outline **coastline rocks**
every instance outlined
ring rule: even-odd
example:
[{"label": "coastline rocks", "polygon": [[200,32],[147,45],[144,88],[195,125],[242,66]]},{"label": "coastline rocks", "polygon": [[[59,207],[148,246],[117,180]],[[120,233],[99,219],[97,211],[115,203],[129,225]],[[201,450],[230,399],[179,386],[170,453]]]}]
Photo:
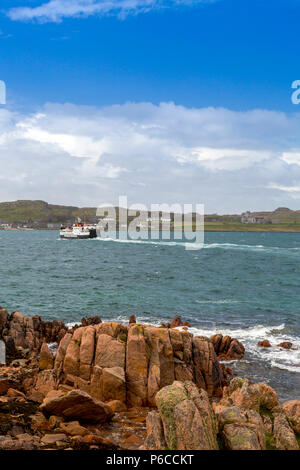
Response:
[{"label": "coastline rocks", "polygon": [[84,392],[79,390],[73,390],[67,393],[58,390],[49,392],[40,407],[45,416],[52,416],[50,415],[60,416],[66,419],[97,423],[104,423],[112,418],[113,413],[110,407],[102,402],[92,398],[91,396]]},{"label": "coastline rocks", "polygon": [[147,383],[148,375],[149,355],[145,335],[144,326],[133,324],[129,329],[127,338],[126,359],[127,398],[128,406],[147,406]]},{"label": "coastline rocks", "polygon": [[[190,322],[187,321],[183,322],[180,316],[175,316],[170,324],[169,321],[166,326],[167,328],[171,328],[184,327],[191,327],[191,326]],[[164,323],[163,326],[165,326]]]},{"label": "coastline rocks", "polygon": [[8,436],[0,436],[0,450],[33,450],[37,447],[31,442],[25,441],[23,441],[19,439],[13,439]]},{"label": "coastline rocks", "polygon": [[13,312],[8,320],[7,331],[7,336],[12,338],[16,347],[20,346],[24,348],[28,348],[31,350],[39,350],[41,345],[42,340],[41,333],[41,320],[39,316],[27,317],[19,312]]},{"label": "coastline rocks", "polygon": [[167,446],[164,435],[164,430],[160,415],[158,412],[153,410],[147,414],[146,425],[147,436],[144,445],[145,450],[162,450],[167,448]]},{"label": "coastline rocks", "polygon": [[76,328],[73,334],[67,333],[61,341],[56,356],[54,369],[58,376],[60,385],[65,385],[83,390],[101,401],[119,400],[130,407],[137,406],[155,406],[155,395],[164,386],[172,384],[174,380],[184,381],[188,380],[207,390],[209,396],[221,396],[223,387],[226,383],[226,370],[218,361],[212,342],[207,337],[194,337],[190,332],[133,323],[127,325],[111,322]]},{"label": "coastline rocks", "polygon": [[217,428],[215,418],[207,394],[204,390],[198,390],[196,386],[191,382],[182,383],[175,380],[172,385],[166,386],[157,393],[156,398],[158,412],[151,412],[147,418],[147,437],[145,443],[145,449],[160,450],[167,448],[171,450],[218,450],[217,437]]},{"label": "coastline rocks", "polygon": [[66,333],[64,337],[61,340],[56,354],[54,366],[54,370],[59,374],[62,372],[64,360],[68,346],[72,338],[72,334],[70,333]]},{"label": "coastline rocks", "polygon": [[[286,341],[284,342],[280,342],[282,343],[277,344],[277,348],[278,347],[288,350],[293,349],[293,343]],[[272,346],[270,342],[268,342],[270,341],[265,339],[265,340],[260,341],[256,344],[260,347],[269,348]]]},{"label": "coastline rocks", "polygon": [[288,402],[281,407],[278,400],[276,392],[270,387],[263,383],[253,384],[247,379],[236,378],[230,381],[230,386],[225,388],[223,398],[216,404],[214,404],[214,410],[218,418],[220,436],[225,447],[232,450],[245,449],[254,450],[265,449],[298,450],[299,448],[297,440],[293,430],[293,422],[283,413],[287,413],[293,416],[297,416],[298,410],[298,401]]},{"label": "coastline rocks", "polygon": [[107,401],[107,405],[109,405],[114,413],[125,412],[127,411],[127,409],[126,405],[122,402],[118,400],[113,400],[108,402]]},{"label": "coastline rocks", "polygon": [[283,342],[277,345],[277,346],[282,348],[285,349],[289,350],[293,348],[293,343],[289,342]]},{"label": "coastline rocks", "polygon": [[126,388],[124,368],[116,367],[107,368],[103,368],[102,371],[99,382],[100,394],[102,400],[106,402],[109,401],[118,401],[124,403],[126,402]]},{"label": "coastline rocks", "polygon": [[23,357],[22,350],[28,350],[32,353],[38,353],[44,341],[47,343],[55,342],[59,343],[67,331],[67,328],[62,321],[42,321],[40,317],[36,315],[31,317],[27,317],[20,312],[13,312],[10,316],[7,312],[7,310],[0,307],[0,339],[3,339],[6,344],[7,352],[7,360],[9,364],[14,359],[19,359]]},{"label": "coastline rocks", "polygon": [[268,348],[271,347],[271,343],[267,340],[264,340],[260,341],[256,344],[260,347]]},{"label": "coastline rocks", "polygon": [[88,430],[84,427],[80,425],[78,421],[72,421],[70,422],[61,422],[59,426],[62,432],[68,435],[75,436],[83,436],[87,434],[88,434]]},{"label": "coastline rocks", "polygon": [[180,316],[175,316],[172,321],[170,327],[170,328],[174,328],[178,327],[183,326],[183,324],[182,320]]},{"label": "coastline rocks", "polygon": [[129,319],[129,324],[136,323],[136,316],[135,315],[131,315]]},{"label": "coastline rocks", "polygon": [[53,357],[48,347],[47,343],[44,342],[42,345],[40,352],[39,366],[40,370],[44,370],[51,369],[53,368],[54,362]]},{"label": "coastline rocks", "polygon": [[220,401],[220,405],[229,406],[233,404],[242,408],[258,412],[266,410],[270,413],[274,414],[281,411],[281,409],[276,392],[269,386],[264,383],[259,383],[253,384],[247,379],[239,378],[235,378],[231,380],[229,387],[224,388],[223,398]]},{"label": "coastline rocks", "polygon": [[29,399],[36,402],[41,403],[49,392],[57,389],[58,384],[57,380],[57,376],[53,370],[45,370],[41,371],[32,378],[27,379],[23,382],[23,386]]},{"label": "coastline rocks", "polygon": [[102,323],[102,321],[100,317],[98,316],[91,316],[93,317],[88,317],[87,319],[83,317],[81,320],[81,325],[83,326],[96,325]]},{"label": "coastline rocks", "polygon": [[290,426],[288,421],[284,414],[279,414],[274,418],[273,431],[276,449],[281,450],[299,450],[299,446],[294,433]]},{"label": "coastline rocks", "polygon": [[237,406],[232,406],[221,410],[216,412],[218,421],[221,439],[226,449],[231,450],[266,450],[266,445],[264,425],[261,416],[256,411],[243,409]]},{"label": "coastline rocks", "polygon": [[198,387],[207,390],[208,396],[210,397],[214,395],[218,396],[222,396],[222,390],[224,383],[224,375],[217,358],[212,342],[205,337],[194,337],[192,343],[193,347],[192,351],[193,355],[194,371],[195,382]]},{"label": "coastline rocks", "polygon": [[0,396],[2,395],[6,395],[7,391],[11,388],[13,388],[17,386],[17,382],[12,378],[7,376],[8,375],[1,375],[0,378]]},{"label": "coastline rocks", "polygon": [[0,305],[0,337],[1,339],[2,332],[4,328],[5,328],[9,317],[7,309],[3,308]]},{"label": "coastline rocks", "polygon": [[218,359],[223,360],[239,360],[243,358],[245,353],[245,349],[242,343],[235,338],[231,338],[230,336],[224,336],[221,334],[216,334],[212,336],[211,335],[210,339],[213,343],[214,349],[217,355]]},{"label": "coastline rocks", "polygon": [[66,350],[64,361],[63,369],[65,374],[79,375],[79,370],[80,364],[79,360],[81,340],[84,329],[84,327],[80,327],[75,330],[71,340],[70,341]]},{"label": "coastline rocks", "polygon": [[282,404],[282,408],[284,413],[288,420],[295,433],[299,436],[300,436],[300,400],[292,400],[286,402]]},{"label": "coastline rocks", "polygon": [[66,434],[60,433],[56,433],[58,434],[46,434],[42,437],[41,441],[41,445],[48,448],[63,448],[67,447],[68,443],[68,440]]}]

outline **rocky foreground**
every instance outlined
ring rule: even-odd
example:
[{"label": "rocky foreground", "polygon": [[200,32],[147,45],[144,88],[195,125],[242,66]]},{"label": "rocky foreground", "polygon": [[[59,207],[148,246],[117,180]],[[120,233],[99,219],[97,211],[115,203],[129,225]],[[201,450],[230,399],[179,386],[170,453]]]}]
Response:
[{"label": "rocky foreground", "polygon": [[83,321],[81,326],[69,329],[61,322],[43,322],[39,316],[27,317],[18,312],[10,314],[0,307],[0,337],[6,344],[7,364],[0,366],[0,449],[138,449],[161,450],[170,449],[193,450],[244,449],[263,450],[267,449],[298,450],[300,441],[300,401],[292,401],[280,404],[276,392],[265,383],[253,384],[246,379],[233,377],[233,371],[219,361],[243,358],[245,350],[238,340],[219,334],[210,338],[193,336],[177,316],[171,324],[158,327],[137,324],[132,316],[128,325],[112,322],[102,323],[98,316]]}]

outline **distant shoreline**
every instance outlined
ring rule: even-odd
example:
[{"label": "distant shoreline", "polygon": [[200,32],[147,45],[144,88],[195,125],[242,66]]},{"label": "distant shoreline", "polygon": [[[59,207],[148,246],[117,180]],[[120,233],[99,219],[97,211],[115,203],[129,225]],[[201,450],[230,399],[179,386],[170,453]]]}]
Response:
[{"label": "distant shoreline", "polygon": [[[205,228],[203,232],[210,232],[215,233],[213,232],[236,233],[274,233],[300,233],[300,225],[294,228],[290,227],[277,227],[271,226],[267,229],[259,226],[247,226],[249,227],[234,228],[230,227],[226,228],[227,227],[213,228]],[[0,231],[6,232],[25,231],[60,231],[56,228],[47,228],[43,227],[39,228],[18,228],[6,229],[0,227]],[[180,227],[176,228],[171,227],[169,232],[173,232],[177,230],[180,231],[181,229]],[[160,233],[167,230],[159,229]],[[140,231],[146,231],[145,229]]]}]

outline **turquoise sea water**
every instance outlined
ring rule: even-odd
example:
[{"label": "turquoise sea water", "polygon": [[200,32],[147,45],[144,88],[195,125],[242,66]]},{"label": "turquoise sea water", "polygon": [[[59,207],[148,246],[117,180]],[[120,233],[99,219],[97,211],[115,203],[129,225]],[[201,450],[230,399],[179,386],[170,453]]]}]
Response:
[{"label": "turquoise sea water", "polygon": [[[300,234],[266,233],[206,233],[204,249],[188,251],[181,242],[116,241],[95,239],[72,241],[60,241],[56,231],[0,231],[0,305],[11,311],[19,310],[28,315],[38,314],[44,319],[60,319],[68,323],[79,321],[83,316],[100,315],[103,320],[114,320],[127,321],[130,314],[135,314],[140,322],[159,324],[180,315],[191,323],[193,333],[209,336],[216,332],[230,334],[243,342],[247,351],[244,360],[231,364],[236,373],[258,381],[263,380],[276,388],[282,399],[300,397]],[[287,351],[279,349],[274,345],[285,340],[292,341],[299,350]],[[270,349],[260,349],[256,345],[260,339],[269,339],[274,346]]]}]

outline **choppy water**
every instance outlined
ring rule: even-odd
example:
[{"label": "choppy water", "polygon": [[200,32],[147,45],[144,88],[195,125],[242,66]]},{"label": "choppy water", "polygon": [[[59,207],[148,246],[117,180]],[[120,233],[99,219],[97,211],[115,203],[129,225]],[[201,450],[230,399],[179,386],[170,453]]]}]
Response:
[{"label": "choppy water", "polygon": [[[135,314],[140,322],[159,324],[172,318],[178,314],[191,323],[193,333],[208,336],[219,331],[236,337],[244,343],[247,352],[244,360],[233,363],[234,371],[256,381],[263,380],[275,387],[282,399],[300,397],[300,234],[262,233],[206,233],[204,249],[196,251],[186,251],[182,242],[168,241],[155,242],[98,240],[59,241],[57,231],[0,231],[0,305],[7,307],[10,311],[19,310],[28,315],[38,314],[45,319],[61,319],[67,322],[79,322],[82,316],[100,315],[103,320],[116,320],[127,321],[130,314]],[[275,345],[283,341],[292,341],[299,350],[289,351],[278,349]],[[258,341],[267,338],[274,346],[269,350],[256,347]]]}]

